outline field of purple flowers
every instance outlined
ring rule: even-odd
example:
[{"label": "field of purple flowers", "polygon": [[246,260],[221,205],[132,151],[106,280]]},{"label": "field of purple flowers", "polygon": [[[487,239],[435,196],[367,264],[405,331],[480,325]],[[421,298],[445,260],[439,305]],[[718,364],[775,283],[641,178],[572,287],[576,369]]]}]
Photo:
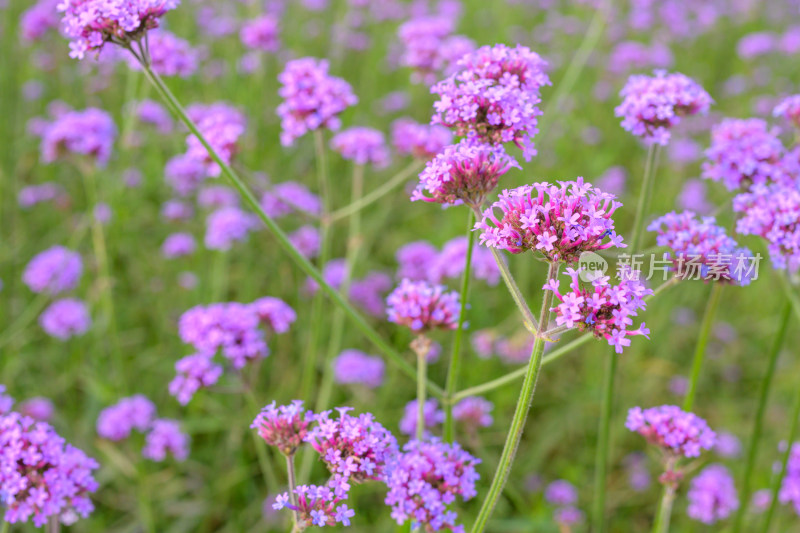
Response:
[{"label": "field of purple flowers", "polygon": [[0,0],[0,533],[35,531],[141,533],[311,531],[322,527],[359,532],[568,533],[774,533],[800,530],[800,0]]}]

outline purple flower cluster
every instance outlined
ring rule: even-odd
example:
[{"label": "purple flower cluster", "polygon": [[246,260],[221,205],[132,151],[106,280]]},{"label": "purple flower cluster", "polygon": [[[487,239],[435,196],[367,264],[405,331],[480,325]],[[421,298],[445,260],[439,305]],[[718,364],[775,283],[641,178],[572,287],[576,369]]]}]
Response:
[{"label": "purple flower cluster", "polygon": [[182,405],[186,405],[200,388],[206,388],[215,384],[223,373],[223,366],[213,363],[213,354],[201,352],[180,358],[175,364],[176,376],[169,384],[169,393],[177,399]]},{"label": "purple flower cluster", "polygon": [[53,295],[69,291],[76,287],[81,277],[83,266],[81,257],[78,253],[61,246],[54,246],[36,255],[27,265],[22,276],[23,282],[35,293],[47,293]]},{"label": "purple flower cluster", "polygon": [[378,169],[387,167],[390,162],[390,153],[385,141],[383,133],[375,129],[364,127],[353,127],[336,134],[331,140],[330,145],[332,149],[336,151],[345,159],[354,161],[358,165],[370,164]]},{"label": "purple flower cluster", "polygon": [[434,83],[441,72],[450,75],[457,60],[467,53],[472,52],[475,48],[474,43],[468,38],[457,35],[451,35],[453,28],[452,18],[441,16],[423,16],[413,18],[400,26],[397,33],[404,50],[400,59],[401,64],[413,69],[412,82],[430,84]]},{"label": "purple flower cluster", "polygon": [[459,295],[455,292],[446,292],[446,287],[439,285],[432,285],[424,281],[412,281],[408,279],[403,279],[400,284],[387,298],[387,312],[389,321],[408,327],[415,333],[422,333],[434,329],[456,329],[460,312]]},{"label": "purple flower cluster", "polygon": [[289,494],[285,493],[277,496],[272,508],[277,509],[289,508],[297,512],[298,518],[298,527],[301,531],[313,526],[321,527],[326,526],[332,526],[338,523],[346,526],[350,525],[350,519],[356,513],[345,504],[336,505],[344,499],[328,486],[300,485],[294,491],[298,501],[297,505],[291,504]]},{"label": "purple flower cluster", "polygon": [[792,504],[796,514],[800,515],[800,442],[796,442],[791,445],[790,455],[787,464],[786,474],[782,481],[778,496],[778,501],[782,504]]},{"label": "purple flower cluster", "polygon": [[186,196],[195,191],[207,177],[206,167],[203,161],[199,161],[187,154],[181,154],[172,158],[167,162],[164,172],[166,181],[179,196]]},{"label": "purple flower cluster", "polygon": [[117,403],[102,410],[97,418],[96,427],[97,432],[100,437],[114,441],[120,441],[128,438],[134,429],[140,432],[145,432],[150,426],[156,415],[156,407],[148,398],[142,395],[135,395],[130,397],[124,398]]},{"label": "purple flower cluster", "polygon": [[209,215],[206,222],[207,227],[204,239],[205,245],[208,249],[226,251],[230,249],[234,242],[246,240],[250,231],[258,227],[259,222],[256,216],[237,207],[233,206],[218,209]]},{"label": "purple flower cluster", "polygon": [[117,133],[116,127],[110,115],[104,111],[96,108],[88,108],[82,111],[68,111],[58,116],[52,123],[48,124],[42,134],[41,145],[42,158],[44,162],[51,163],[62,157],[73,155],[80,156],[88,156],[99,166],[104,166],[110,158],[113,144]]},{"label": "purple flower cluster", "polygon": [[464,140],[459,143],[446,148],[427,163],[425,169],[419,174],[420,182],[411,196],[411,201],[422,200],[444,204],[454,204],[463,203],[474,208],[480,207],[489,193],[495,188],[500,177],[514,167],[520,168],[516,160],[507,154],[501,145],[475,144],[468,140]]},{"label": "purple flower cluster", "polygon": [[63,298],[53,302],[43,311],[38,320],[40,325],[45,332],[52,337],[62,340],[66,340],[74,336],[81,336],[90,328],[92,321],[85,303],[80,300],[72,298]]},{"label": "purple flower cluster", "polygon": [[609,345],[614,346],[617,353],[621,353],[631,342],[628,337],[639,335],[648,336],[649,332],[643,321],[636,329],[630,329],[633,324],[632,318],[638,316],[638,311],[646,308],[644,297],[653,293],[638,278],[640,273],[623,268],[619,271],[621,279],[619,285],[612,285],[606,275],[592,279],[591,288],[582,288],[579,278],[580,271],[568,267],[565,273],[571,278],[570,291],[562,295],[559,291],[560,281],[551,279],[542,289],[552,291],[560,303],[550,310],[556,313],[556,324],[581,331],[590,331],[596,337],[606,339]]},{"label": "purple flower cluster", "polygon": [[142,455],[146,458],[156,462],[160,462],[165,460],[169,453],[178,461],[183,461],[188,457],[189,451],[189,437],[180,430],[180,426],[178,421],[167,419],[155,419],[152,423],[150,429],[145,438],[145,444],[142,450]]},{"label": "purple flower cluster", "polygon": [[252,423],[251,428],[256,429],[261,437],[268,445],[275,446],[283,454],[289,456],[293,455],[299,447],[306,439],[310,430],[310,426],[315,419],[314,412],[304,410],[302,400],[295,400],[290,405],[278,406],[274,401],[269,405],[265,406]]},{"label": "purple flower cluster", "polygon": [[[187,108],[187,114],[196,124],[199,130],[214,150],[225,163],[229,164],[234,155],[238,152],[238,139],[244,134],[247,122],[245,116],[237,109],[223,102],[218,102],[210,105],[194,104]],[[221,174],[221,168],[212,158],[207,150],[195,135],[191,134],[187,137],[187,156],[204,164],[208,176],[216,177]]]},{"label": "purple flower cluster", "polygon": [[321,245],[321,238],[319,230],[315,227],[310,225],[305,225],[288,234],[288,239],[292,244],[305,258],[310,259],[318,255]]},{"label": "purple flower cluster", "polygon": [[751,280],[750,272],[746,270],[752,253],[747,248],[739,247],[735,240],[727,235],[724,228],[717,225],[714,217],[703,217],[699,220],[693,212],[687,211],[681,213],[671,212],[653,221],[646,229],[657,232],[657,245],[669,247],[673,253],[666,256],[671,260],[677,277],[686,279],[701,278],[706,281],[713,281],[743,285],[748,285]]},{"label": "purple flower cluster", "polygon": [[[549,261],[575,263],[582,252],[603,250],[613,246],[625,247],[620,236],[615,232],[612,216],[621,203],[617,202],[614,195],[601,191],[579,178],[575,181],[563,181],[556,185],[545,182],[503,191],[498,201],[484,211],[482,220],[476,223],[475,230],[481,230],[480,242],[487,246],[506,250],[512,253],[521,253],[527,250],[540,251]],[[495,214],[495,208],[503,213],[499,220]]]},{"label": "purple flower cluster", "polygon": [[360,483],[368,480],[385,481],[386,463],[394,458],[398,451],[396,438],[368,413],[362,414],[356,417],[346,413],[352,408],[337,408],[339,415],[336,419],[330,418],[331,411],[325,411],[315,416],[316,425],[307,435],[305,439],[319,454],[331,473],[344,479]]},{"label": "purple flower cluster", "polygon": [[321,211],[321,201],[319,197],[313,193],[304,185],[300,183],[292,181],[287,181],[275,185],[268,191],[263,194],[260,204],[264,210],[270,217],[277,218],[288,215],[294,210],[313,215],[319,215]]},{"label": "purple flower cluster", "polygon": [[125,43],[138,39],[147,31],[159,26],[159,19],[168,11],[176,8],[179,4],[179,0],[62,0],[57,6],[58,11],[64,13],[62,22],[65,35],[70,38],[70,57],[82,59],[88,51],[100,51],[106,42],[111,42],[116,44]]},{"label": "purple flower cluster", "polygon": [[[397,278],[407,278],[413,280],[426,280],[432,283],[440,283],[446,278],[459,278],[463,272],[468,244],[467,238],[462,236],[453,239],[445,244],[440,252],[431,244],[426,241],[416,241],[405,245],[399,249],[395,255],[398,263]],[[473,250],[472,265],[472,274],[475,278],[484,280],[490,285],[495,285],[499,282],[500,272],[490,251],[484,248],[477,248]]]},{"label": "purple flower cluster", "polygon": [[277,19],[270,14],[265,14],[246,22],[240,32],[240,38],[242,43],[249,48],[260,51],[269,52],[277,52],[280,47],[280,42],[278,37],[279,29],[279,24]]},{"label": "purple flower cluster", "polygon": [[460,496],[465,502],[476,495],[475,482],[480,478],[474,467],[481,462],[461,448],[457,443],[449,444],[434,438],[429,441],[411,441],[404,446],[403,450],[387,468],[387,483],[389,491],[385,499],[386,504],[392,506],[391,516],[401,525],[410,519],[413,527],[420,526],[427,533],[447,529],[458,532],[463,530],[463,526],[456,526],[457,513],[447,508]]},{"label": "purple flower cluster", "polygon": [[793,181],[792,165],[778,136],[778,129],[769,127],[767,123],[760,119],[726,119],[712,128],[711,145],[706,152],[707,161],[703,165],[703,176],[714,181],[719,181],[731,191],[746,191],[757,185],[765,185],[771,183],[780,183],[787,184]]},{"label": "purple flower cluster", "polygon": [[135,104],[135,111],[137,119],[143,123],[153,125],[161,134],[167,134],[171,132],[173,128],[173,122],[171,116],[161,104],[149,99],[145,99]]},{"label": "purple flower cluster", "polygon": [[35,526],[42,527],[48,522],[49,517],[55,517],[68,522],[79,515],[85,518],[95,509],[88,495],[99,487],[91,472],[99,467],[98,463],[78,449],[68,444],[46,422],[38,422],[14,412],[0,416],[0,503],[5,509],[4,520],[9,523],[26,522],[31,518]]},{"label": "purple flower cluster", "polygon": [[481,397],[471,396],[463,399],[453,406],[453,418],[463,424],[468,431],[473,432],[482,427],[487,427],[491,425],[493,421],[491,413],[494,406],[491,402]]},{"label": "purple flower cluster", "polygon": [[687,510],[688,516],[705,524],[710,525],[727,518],[740,507],[734,481],[727,468],[718,464],[713,464],[704,468],[691,482],[687,496],[689,503]]},{"label": "purple flower cluster", "polygon": [[162,245],[162,255],[166,258],[170,259],[178,257],[190,255],[194,253],[196,246],[195,239],[191,234],[185,233],[175,233],[168,236]]},{"label": "purple flower cluster", "polygon": [[[434,398],[429,398],[424,405],[424,425],[427,435],[427,429],[435,427],[442,424],[445,420],[445,415],[444,411],[440,409],[438,401]],[[400,431],[407,435],[414,435],[417,429],[418,411],[418,404],[417,400],[412,400],[406,404],[404,411],[404,415],[399,424]]]},{"label": "purple flower cluster", "polygon": [[667,73],[662,70],[655,70],[654,76],[631,75],[620,94],[623,99],[622,103],[615,109],[615,115],[622,118],[622,127],[635,136],[641,137],[646,144],[667,145],[671,135],[670,130],[680,122],[681,117],[707,112],[713,101],[706,91],[697,83],[681,73]]},{"label": "purple flower cluster", "polygon": [[783,99],[773,110],[773,116],[777,117],[781,117],[796,128],[800,129],[800,94],[796,94]]},{"label": "purple flower cluster", "polygon": [[545,489],[544,495],[545,499],[549,504],[557,506],[574,506],[578,499],[578,492],[574,485],[568,481],[563,479],[550,482]]},{"label": "purple flower cluster", "polygon": [[252,310],[258,318],[261,324],[278,334],[286,333],[297,318],[296,313],[293,308],[281,299],[273,297],[263,297],[250,304]]},{"label": "purple flower cluster", "polygon": [[434,105],[435,113],[431,122],[454,128],[457,135],[470,137],[478,141],[490,144],[513,142],[522,149],[527,162],[537,153],[532,139],[538,131],[536,118],[542,113],[538,108],[541,86],[551,84],[546,73],[547,63],[528,48],[520,45],[514,48],[500,44],[493,46],[485,46],[461,58],[457,64],[458,71],[432,87],[431,92],[441,97]]},{"label": "purple flower cluster", "polygon": [[410,155],[415,158],[425,160],[431,159],[451,144],[453,136],[449,129],[439,125],[431,125],[421,124],[409,118],[400,118],[393,122],[391,133],[392,143],[397,153]]},{"label": "purple flower cluster", "polygon": [[[150,66],[153,71],[162,76],[178,76],[182,78],[187,78],[196,72],[200,58],[198,51],[192,48],[190,43],[165,30],[159,30],[148,33],[148,44],[150,56]],[[132,55],[126,57],[131,68],[135,70],[142,70],[141,65]]]},{"label": "purple flower cluster", "polygon": [[639,407],[634,407],[629,410],[625,426],[631,431],[641,434],[649,443],[662,448],[672,454],[689,458],[698,457],[703,449],[710,450],[715,444],[716,436],[704,420],[691,413],[683,411],[676,406],[664,405],[643,410]]},{"label": "purple flower cluster", "polygon": [[46,34],[49,30],[57,27],[59,21],[56,6],[59,0],[38,0],[20,16],[20,32],[21,36],[24,40],[29,42],[37,40]]},{"label": "purple flower cluster", "polygon": [[370,356],[358,350],[350,349],[341,352],[333,361],[333,368],[335,380],[341,384],[360,384],[370,388],[375,388],[380,386],[383,382],[385,370],[385,365],[382,359],[379,357]]},{"label": "purple flower cluster", "polygon": [[281,143],[285,146],[291,146],[297,138],[308,132],[323,128],[337,131],[341,124],[338,116],[348,107],[356,104],[358,100],[349,84],[341,78],[330,76],[328,72],[329,65],[328,61],[308,57],[290,61],[286,65],[285,70],[277,77],[282,86],[278,93],[284,100],[277,108],[278,115],[281,119]]}]

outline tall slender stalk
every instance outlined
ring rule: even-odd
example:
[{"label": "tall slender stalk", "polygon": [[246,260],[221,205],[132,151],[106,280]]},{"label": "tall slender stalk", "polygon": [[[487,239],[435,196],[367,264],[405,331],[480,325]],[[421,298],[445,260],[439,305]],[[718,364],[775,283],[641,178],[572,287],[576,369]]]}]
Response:
[{"label": "tall slender stalk", "polygon": [[645,228],[645,219],[652,195],[655,171],[657,164],[659,153],[659,145],[653,144],[648,149],[642,186],[639,197],[633,225],[633,231],[631,240],[628,244],[632,254],[640,250]]},{"label": "tall slender stalk", "polygon": [[10,523],[4,520],[0,519],[0,533],[8,533],[8,532],[10,528]]},{"label": "tall slender stalk", "polygon": [[425,432],[425,413],[426,391],[425,385],[427,369],[427,354],[425,350],[419,350],[417,353],[417,371],[418,375],[417,382],[417,413],[416,436],[416,440],[422,440]]},{"label": "tall slender stalk", "polygon": [[665,485],[664,489],[652,531],[652,533],[667,533],[669,530],[669,526],[671,518],[671,514],[676,494],[676,486],[670,483]]},{"label": "tall slender stalk", "polygon": [[460,311],[457,328],[455,334],[445,388],[445,414],[444,439],[448,442],[453,442],[454,436],[453,404],[452,398],[456,391],[460,366],[461,346],[468,305],[473,250],[475,242],[475,234],[472,230],[474,225],[474,214],[469,210],[467,220],[467,235],[468,243],[464,269],[462,276],[462,280],[460,296]]},{"label": "tall slender stalk", "polygon": [[711,289],[711,293],[705,309],[695,350],[688,390],[683,405],[683,411],[691,411],[694,403],[700,373],[705,356],[706,350],[717,311],[720,302],[723,285],[720,283],[714,283]]},{"label": "tall slender stalk", "polygon": [[[741,502],[749,502],[752,488],[751,483],[752,474],[763,429],[763,421],[779,354],[784,342],[791,313],[791,304],[787,301],[782,312],[778,330],[774,338],[768,360],[766,372],[761,382],[758,404],[748,447],[741,487]],[[733,533],[740,533],[745,512],[747,507],[746,503],[740,506],[735,516],[732,528]]]},{"label": "tall slender stalk", "polygon": [[771,493],[770,506],[766,514],[764,521],[763,533],[768,533],[770,529],[771,524],[777,505],[779,492],[784,478],[786,474],[788,462],[792,452],[792,446],[798,434],[798,420],[800,420],[800,387],[795,390],[795,399],[790,422],[790,428],[787,443],[787,448],[784,453],[781,464],[781,470],[771,489]]},{"label": "tall slender stalk", "polygon": [[[295,494],[296,482],[294,463],[294,454],[285,455],[286,462],[288,486],[288,490],[290,502],[293,506],[297,507],[297,495]],[[296,527],[298,522],[297,511],[292,508],[293,527]]]},{"label": "tall slender stalk", "polygon": [[58,515],[53,515],[55,516],[50,516],[47,522],[46,527],[46,533],[60,533],[61,526]]},{"label": "tall slender stalk", "polygon": [[[530,360],[512,421],[496,471],[490,487],[472,529],[472,533],[481,533],[485,528],[506,483],[524,430],[542,363],[542,357],[545,340],[542,334],[538,334],[535,339]],[[542,331],[546,330],[548,324],[553,291],[543,291],[543,298],[539,321]],[[558,263],[549,263],[548,280],[557,278],[559,267]]]}]

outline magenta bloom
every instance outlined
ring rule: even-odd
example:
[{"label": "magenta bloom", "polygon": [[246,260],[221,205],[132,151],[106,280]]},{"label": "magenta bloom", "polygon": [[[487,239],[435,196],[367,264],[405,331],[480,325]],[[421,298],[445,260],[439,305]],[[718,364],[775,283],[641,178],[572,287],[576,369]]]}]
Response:
[{"label": "magenta bloom", "polygon": [[416,333],[423,333],[432,329],[456,329],[460,311],[459,296],[457,292],[446,292],[446,287],[439,285],[431,285],[424,281],[411,281],[407,279],[403,279],[398,287],[387,298],[387,312],[389,321],[408,327]]},{"label": "magenta bloom", "polygon": [[426,164],[426,168],[419,174],[420,182],[411,196],[412,201],[421,200],[445,204],[464,203],[471,207],[481,206],[486,197],[496,186],[500,177],[514,167],[520,168],[518,163],[506,153],[502,146],[495,146],[483,144],[474,144],[465,140],[456,145],[447,147]]},{"label": "magenta bloom", "polygon": [[60,158],[73,155],[90,157],[98,166],[104,167],[110,158],[114,140],[117,134],[116,126],[108,113],[96,108],[88,108],[82,111],[68,111],[60,115],[51,123],[47,125],[42,135],[41,146],[42,160],[47,163],[51,163]]},{"label": "magenta bloom", "polygon": [[[429,398],[424,405],[424,426],[426,429],[426,434],[428,434],[427,429],[441,425],[445,420],[445,413],[439,407],[438,401],[434,398]],[[406,404],[404,411],[404,415],[399,424],[400,431],[407,435],[414,435],[417,429],[418,411],[418,405],[417,400],[412,400]]]},{"label": "magenta bloom", "polygon": [[37,0],[32,6],[22,13],[19,23],[20,25],[20,34],[23,40],[28,42],[35,41],[41,38],[51,29],[57,28],[59,20],[56,8],[59,0]]},{"label": "magenta bloom", "polygon": [[142,450],[142,456],[156,462],[160,462],[165,460],[169,453],[178,461],[183,461],[188,457],[189,449],[189,436],[181,431],[178,421],[166,419],[157,419],[153,421],[152,426],[145,439],[145,444]]},{"label": "magenta bloom", "polygon": [[675,406],[666,405],[642,410],[639,406],[629,410],[625,426],[631,431],[636,432],[644,436],[649,443],[657,446],[672,454],[689,458],[698,457],[703,449],[708,450],[715,445],[716,436],[705,421],[692,413],[686,412]]},{"label": "magenta bloom", "polygon": [[200,189],[197,194],[197,204],[202,207],[215,209],[218,208],[235,207],[240,205],[239,197],[236,191],[229,187],[220,185],[206,186]]},{"label": "magenta bloom", "polygon": [[50,517],[65,517],[79,515],[85,518],[95,509],[88,495],[99,488],[91,473],[100,466],[83,452],[64,441],[48,423],[35,421],[28,417],[12,412],[0,417],[0,500],[5,508],[4,520],[9,523],[27,522],[30,518],[36,527],[43,527]]},{"label": "magenta bloom", "polygon": [[734,481],[727,468],[719,464],[713,464],[704,468],[691,482],[687,497],[689,501],[687,512],[689,517],[709,525],[727,518],[740,507]]},{"label": "magenta bloom", "polygon": [[64,298],[53,302],[43,311],[39,318],[39,324],[45,332],[52,337],[62,340],[67,340],[72,337],[83,335],[90,327],[92,322],[85,303],[79,300],[71,298]]},{"label": "magenta bloom", "polygon": [[284,493],[277,496],[272,508],[277,509],[290,508],[298,513],[298,525],[301,531],[313,526],[321,527],[326,526],[332,526],[339,522],[346,526],[350,525],[350,520],[356,513],[345,504],[337,506],[340,501],[346,498],[346,494],[339,496],[329,486],[299,485],[294,491],[297,496],[298,502],[297,506],[290,504],[289,493]]},{"label": "magenta bloom", "polygon": [[796,94],[783,99],[773,110],[773,116],[782,118],[791,124],[796,128],[800,129],[800,94]]},{"label": "magenta bloom", "polygon": [[628,337],[639,335],[648,336],[649,332],[643,321],[637,329],[631,329],[633,322],[632,318],[638,316],[638,311],[646,308],[644,297],[654,292],[637,279],[641,273],[627,269],[620,269],[621,282],[615,286],[610,284],[607,275],[593,279],[590,289],[582,287],[579,278],[580,271],[568,267],[565,273],[571,278],[570,291],[563,294],[559,293],[560,281],[551,279],[542,289],[553,291],[560,303],[550,310],[556,313],[556,325],[576,328],[580,331],[590,331],[595,337],[606,339],[609,345],[614,346],[617,353],[622,353],[624,347],[629,346],[631,342]]},{"label": "magenta bloom", "polygon": [[159,26],[159,19],[168,11],[176,8],[179,4],[179,0],[62,0],[57,6],[58,11],[63,13],[62,25],[66,36],[70,38],[70,57],[82,59],[88,51],[100,51],[106,42],[117,44],[124,44],[141,38],[145,32]]},{"label": "magenta bloom", "polygon": [[439,125],[420,124],[409,118],[401,118],[393,121],[391,133],[392,143],[397,152],[404,155],[410,155],[416,158],[426,160],[433,158],[452,143],[453,136],[449,129]]},{"label": "magenta bloom", "polygon": [[206,388],[216,384],[223,372],[223,367],[213,362],[213,353],[209,354],[201,352],[181,358],[175,363],[176,377],[169,383],[169,393],[177,399],[182,405],[186,405],[200,388]]},{"label": "magenta bloom", "polygon": [[475,482],[480,478],[474,467],[481,462],[461,448],[457,443],[447,444],[433,437],[430,441],[411,441],[404,446],[402,451],[388,468],[387,483],[389,490],[384,502],[392,507],[391,517],[401,525],[410,519],[413,527],[421,526],[426,533],[444,529],[460,531],[456,524],[457,514],[448,508],[459,497],[466,502],[476,495]]},{"label": "magenta bloom", "polygon": [[703,165],[703,177],[715,181],[719,181],[731,191],[739,190],[746,191],[757,185],[763,185],[775,182],[787,184],[792,183],[794,179],[784,146],[778,137],[779,129],[770,128],[766,122],[760,119],[726,119],[712,128],[711,147],[706,151],[707,160]]},{"label": "magenta bloom", "polygon": [[246,240],[249,232],[257,227],[259,222],[255,216],[236,207],[225,207],[213,212],[207,219],[207,226],[204,241],[205,245],[208,249],[226,251],[230,249],[234,242]]},{"label": "magenta bloom", "polygon": [[78,253],[61,246],[54,246],[36,255],[27,265],[22,276],[23,282],[35,293],[46,293],[54,295],[69,291],[76,287],[80,279],[83,267],[81,257]]},{"label": "magenta bloom", "polygon": [[475,431],[480,427],[487,427],[491,425],[493,421],[492,412],[494,405],[483,397],[470,396],[465,398],[453,406],[453,417],[464,425],[468,431]]},{"label": "magenta bloom", "polygon": [[622,102],[615,110],[615,115],[623,118],[622,127],[637,137],[641,137],[646,144],[667,145],[670,138],[670,130],[677,125],[682,117],[707,112],[713,100],[701,86],[691,79],[680,73],[667,74],[664,70],[656,70],[653,76],[631,75],[620,94],[623,98]]},{"label": "magenta bloom", "polygon": [[390,161],[390,154],[385,142],[383,133],[375,129],[363,127],[353,127],[336,134],[331,140],[330,144],[331,148],[338,152],[344,159],[351,160],[360,165],[372,164],[377,169],[388,167]]},{"label": "magenta bloom", "polygon": [[191,234],[185,233],[176,233],[169,235],[162,245],[162,255],[169,259],[193,254],[196,247],[195,239]]},{"label": "magenta bloom", "polygon": [[[588,251],[594,252],[612,247],[625,247],[620,236],[614,230],[613,212],[623,204],[616,201],[614,195],[601,191],[579,178],[575,181],[560,182],[556,185],[545,182],[503,191],[498,201],[484,211],[483,219],[475,224],[475,230],[482,230],[479,241],[487,246],[518,253],[528,250],[539,251],[550,261],[559,261],[571,264],[578,260],[581,253]],[[496,208],[501,210],[502,216],[499,220],[495,215]]]},{"label": "magenta bloom", "polygon": [[726,234],[725,229],[717,225],[714,217],[703,217],[699,221],[691,210],[681,213],[671,212],[653,221],[646,229],[657,232],[657,245],[669,247],[673,254],[666,254],[667,258],[671,259],[676,276],[686,279],[699,279],[744,285],[748,285],[751,280],[750,273],[745,270],[749,264],[749,259],[753,254],[747,248],[741,247],[730,237]]},{"label": "magenta bloom", "polygon": [[268,191],[263,194],[260,204],[264,210],[270,217],[277,218],[287,215],[296,210],[305,213],[318,216],[321,212],[321,201],[319,197],[313,193],[304,185],[300,183],[292,181],[286,181],[275,185]]},{"label": "magenta bloom", "polygon": [[538,131],[537,118],[541,113],[538,107],[541,87],[551,84],[546,73],[547,63],[528,48],[520,45],[514,48],[499,44],[492,47],[485,46],[461,58],[456,65],[459,71],[432,87],[431,91],[441,97],[434,105],[436,114],[432,117],[432,123],[454,128],[457,135],[466,136],[484,143],[493,144],[512,142],[521,148],[527,162],[536,154],[533,138]]},{"label": "magenta bloom", "polygon": [[341,384],[361,384],[370,388],[374,388],[378,387],[383,383],[385,368],[383,360],[379,357],[370,356],[358,350],[349,349],[343,351],[334,359],[333,363],[334,375],[337,382]]},{"label": "magenta bloom", "polygon": [[310,411],[303,411],[303,401],[295,400],[291,404],[277,407],[274,401],[262,409],[250,427],[257,430],[262,439],[269,445],[277,447],[280,452],[288,456],[293,455],[301,444],[305,441],[310,430],[309,426],[315,419],[315,415]]},{"label": "magenta bloom", "polygon": [[240,38],[242,43],[249,48],[256,50],[267,52],[277,52],[280,47],[280,42],[278,37],[279,29],[278,19],[268,13],[251,20],[246,21],[240,32]]},{"label": "magenta bloom", "polygon": [[143,433],[149,428],[156,415],[156,407],[148,398],[142,395],[136,395],[119,400],[119,402],[102,410],[97,418],[96,429],[99,436],[112,441],[120,441],[128,438],[134,429]]},{"label": "magenta bloom", "polygon": [[[214,150],[225,163],[229,165],[234,155],[239,151],[238,144],[239,138],[244,134],[247,122],[245,116],[237,109],[223,102],[219,102],[211,105],[193,104],[187,108],[187,114],[196,123],[197,127]],[[209,176],[216,177],[221,174],[221,167],[212,159],[210,154],[195,135],[191,134],[187,137],[187,156],[203,163]]]},{"label": "magenta bloom", "polygon": [[278,77],[281,87],[278,94],[285,100],[276,108],[281,121],[281,143],[285,146],[291,146],[297,138],[310,131],[322,129],[338,130],[341,124],[338,116],[348,107],[356,104],[358,100],[353,93],[350,85],[342,79],[328,75],[329,61],[307,57],[287,62],[285,69]]}]

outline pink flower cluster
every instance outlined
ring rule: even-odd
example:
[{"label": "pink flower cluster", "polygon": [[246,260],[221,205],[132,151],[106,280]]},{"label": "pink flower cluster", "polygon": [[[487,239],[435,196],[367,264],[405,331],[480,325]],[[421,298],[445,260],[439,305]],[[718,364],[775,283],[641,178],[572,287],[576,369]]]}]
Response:
[{"label": "pink flower cluster", "polygon": [[676,406],[664,405],[643,410],[639,407],[635,407],[629,410],[626,422],[626,428],[645,437],[649,443],[659,447],[670,453],[689,458],[698,457],[703,449],[710,450],[715,444],[716,436],[704,420],[691,413],[683,411]]},{"label": "pink flower cluster", "polygon": [[400,284],[387,298],[387,312],[389,321],[408,327],[415,333],[422,333],[434,329],[456,329],[460,312],[459,295],[455,292],[446,292],[446,287],[439,285],[432,285],[424,281],[412,281],[408,279],[403,279]]},{"label": "pink flower cluster", "polygon": [[69,291],[75,288],[79,282],[83,269],[83,265],[80,254],[61,246],[54,246],[34,256],[24,270],[22,278],[24,283],[35,293],[47,293],[53,295]]},{"label": "pink flower cluster", "polygon": [[251,428],[256,429],[261,437],[268,445],[276,447],[283,454],[289,456],[293,455],[304,441],[309,433],[311,424],[316,419],[313,412],[304,410],[302,400],[295,400],[290,405],[278,406],[274,401],[262,409],[253,422]]},{"label": "pink flower cluster", "polygon": [[800,129],[800,94],[796,94],[783,99],[773,110],[773,116],[782,118],[791,124],[796,128]]},{"label": "pink flower cluster", "polygon": [[370,356],[358,350],[349,349],[343,351],[334,359],[333,363],[334,375],[337,382],[341,384],[360,384],[370,388],[375,388],[380,386],[383,382],[385,370],[385,365],[382,359],[377,356]]},{"label": "pink flower cluster", "polygon": [[[432,429],[442,424],[445,420],[445,412],[440,408],[438,400],[434,398],[426,399],[423,409],[425,436],[429,436],[428,429]],[[406,404],[404,411],[404,415],[399,424],[400,431],[405,434],[410,436],[415,435],[419,412],[417,400],[412,400]]]}]

